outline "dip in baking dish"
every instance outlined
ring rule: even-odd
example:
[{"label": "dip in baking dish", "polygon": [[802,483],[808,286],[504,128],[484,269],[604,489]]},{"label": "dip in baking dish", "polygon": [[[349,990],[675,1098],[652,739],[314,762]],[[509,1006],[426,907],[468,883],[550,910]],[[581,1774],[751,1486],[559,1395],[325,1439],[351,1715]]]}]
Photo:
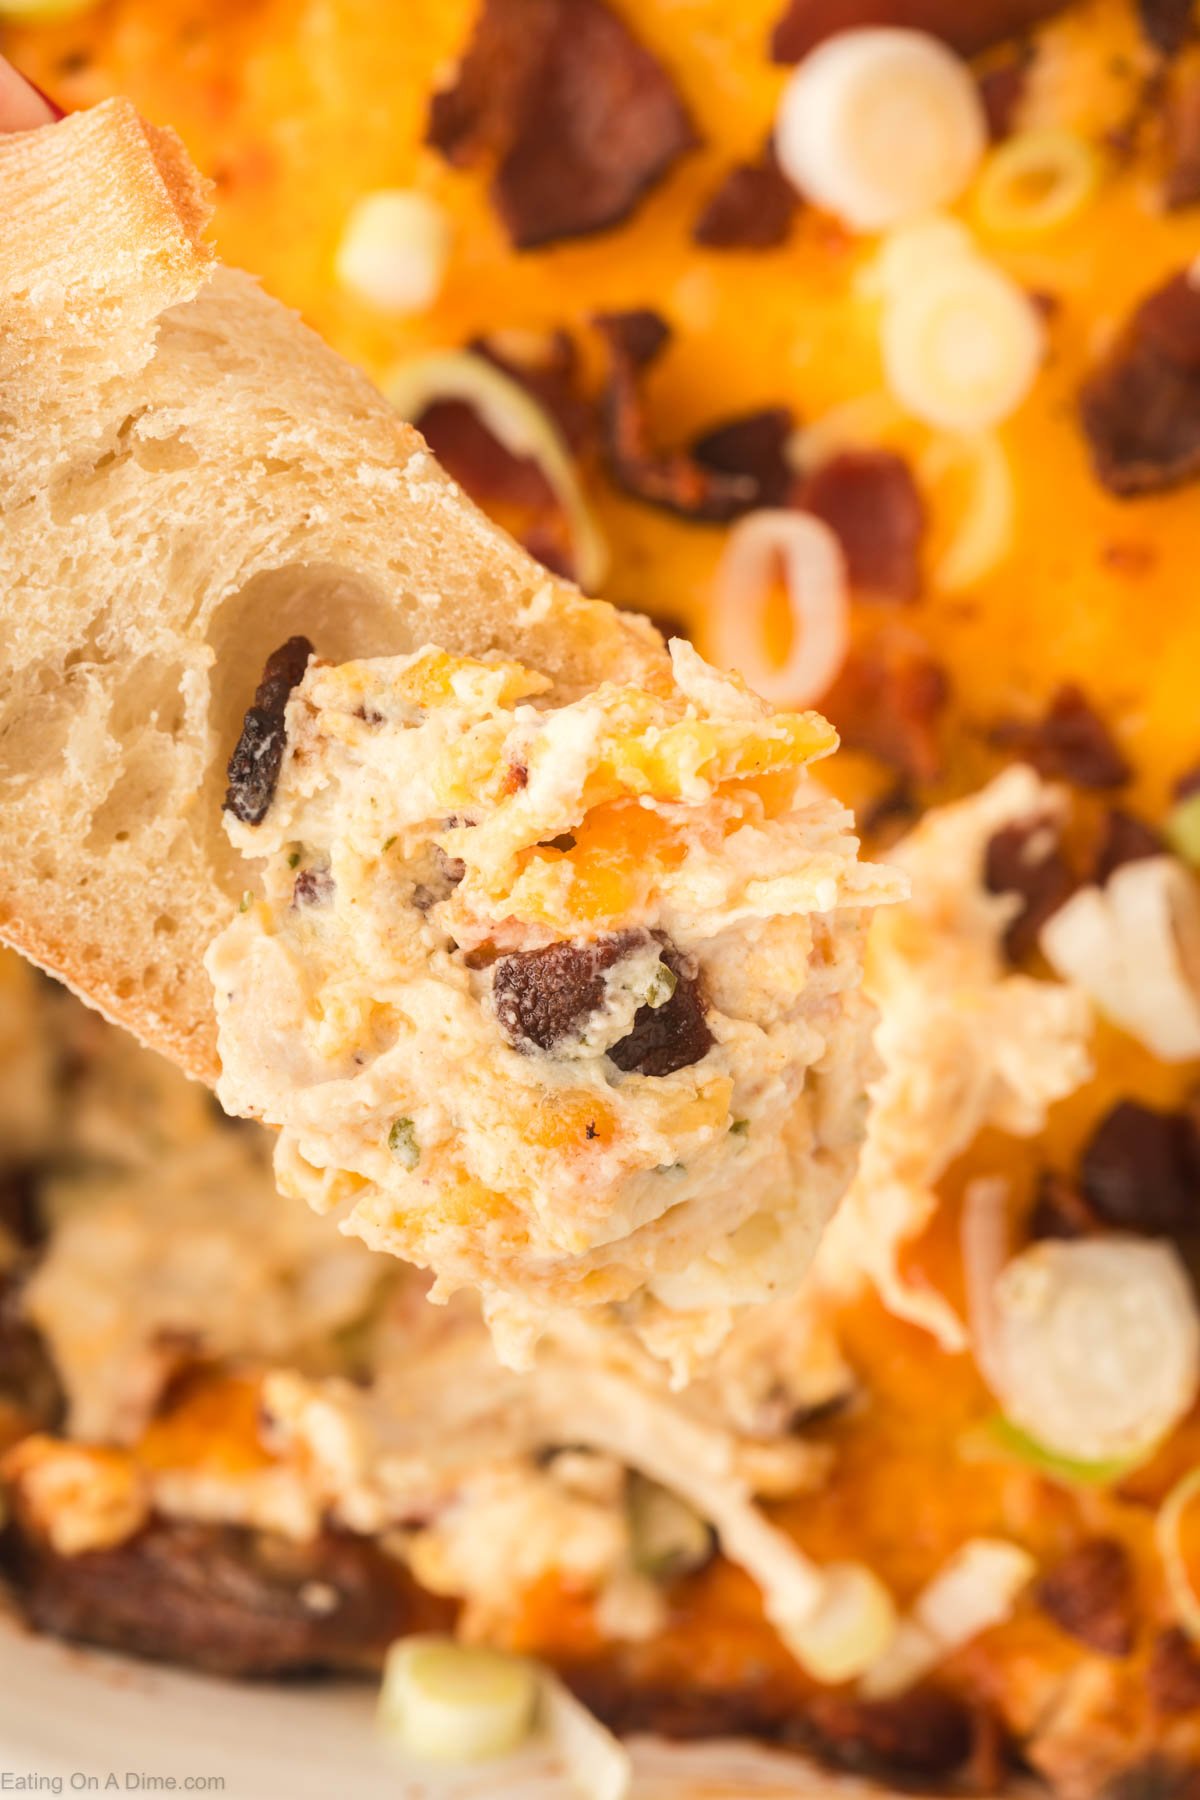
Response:
[{"label": "dip in baking dish", "polygon": [[[217,183],[219,241],[385,384],[460,481],[546,560],[663,622],[789,708],[819,706],[845,746],[820,774],[859,814],[871,857],[895,856],[917,898],[878,916],[868,954],[881,1060],[861,1171],[798,1299],[748,1313],[703,1378],[678,1394],[627,1339],[546,1336],[527,1377],[496,1369],[471,1308],[428,1309],[419,1285],[368,1304],[355,1340],[318,1355],[192,1329],[191,1348],[116,1445],[73,1437],[28,1374],[13,1422],[9,1564],[29,1614],[49,1628],[234,1670],[375,1665],[401,1632],[449,1630],[548,1659],[619,1726],[780,1737],[895,1784],[972,1781],[986,1793],[1031,1770],[1065,1800],[1190,1792],[1200,1763],[1195,1283],[1200,1157],[1192,1099],[1200,1054],[1195,979],[1197,560],[1199,79],[1190,8],[1163,0],[856,8],[853,25],[923,25],[937,47],[902,45],[908,85],[937,129],[883,159],[855,127],[855,95],[885,96],[898,51],[878,42],[818,63],[842,9],[772,1],[587,5],[586,83],[558,4],[539,11],[498,116],[481,116],[488,52],[474,4],[411,5],[403,33],[351,6],[184,11],[117,0],[81,20],[9,32],[6,43],[59,98],[81,105],[119,87],[177,125]],[[850,1628],[823,1660],[794,1625],[805,1572],[849,1568]],[[602,95],[617,68],[653,110],[635,147],[587,129],[581,94]],[[59,1325],[46,1302],[74,1240],[52,1230],[32,1290],[51,1367]],[[207,1595],[204,1631],[141,1602],[149,1569],[163,1592]],[[648,1440],[691,1445],[665,1469],[613,1423],[620,1410],[655,1423]],[[772,1533],[765,1563],[730,1524],[730,1482]],[[837,540],[845,581],[811,585],[812,520]],[[36,999],[16,997],[25,1042],[54,1042]],[[319,1624],[297,1596],[314,1579],[343,1599]],[[248,1600],[235,1621],[215,1604],[234,1568]],[[23,1133],[12,1167],[55,1161]],[[63,1528],[63,1493],[98,1504]],[[703,1494],[680,1473],[718,1470]]]}]

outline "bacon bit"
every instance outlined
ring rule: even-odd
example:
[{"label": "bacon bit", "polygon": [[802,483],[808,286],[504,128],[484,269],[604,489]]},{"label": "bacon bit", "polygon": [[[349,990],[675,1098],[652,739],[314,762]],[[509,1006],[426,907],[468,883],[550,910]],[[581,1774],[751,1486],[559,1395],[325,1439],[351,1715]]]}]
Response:
[{"label": "bacon bit", "polygon": [[1062,1630],[1100,1654],[1117,1658],[1128,1654],[1132,1647],[1136,1620],[1132,1566],[1127,1551],[1116,1539],[1099,1538],[1083,1543],[1055,1565],[1040,1581],[1035,1591],[1036,1602]]},{"label": "bacon bit", "polygon": [[964,56],[973,56],[1009,38],[1016,37],[1044,19],[1064,10],[1071,0],[969,0],[877,0],[792,0],[774,29],[771,44],[773,60],[785,63],[798,61],[824,39],[840,31],[865,26],[896,26],[923,31],[938,37]]},{"label": "bacon bit", "polygon": [[843,1767],[882,1776],[947,1776],[961,1767],[971,1752],[973,1739],[972,1717],[961,1700],[936,1687],[921,1687],[890,1700],[866,1701],[844,1693],[820,1693],[807,1703],[807,1716],[826,1756]]},{"label": "bacon bit", "polygon": [[800,203],[799,195],[780,169],[770,143],[758,161],[734,164],[707,200],[693,226],[692,241],[707,248],[761,250],[778,247],[786,241]]},{"label": "bacon bit", "polygon": [[[84,1555],[61,1555],[20,1520],[12,1533],[6,1561],[22,1611],[36,1629],[72,1640],[94,1643],[157,1662],[174,1663],[225,1677],[311,1676],[320,1671],[357,1672],[380,1661],[390,1643],[403,1634],[447,1630],[452,1614],[449,1604],[422,1594],[400,1564],[372,1540],[328,1532],[303,1543],[229,1526],[153,1519],[137,1537]],[[317,1585],[333,1595],[337,1603],[324,1611],[306,1604]]]},{"label": "bacon bit", "polygon": [[978,76],[978,86],[991,142],[999,142],[1011,135],[1026,92],[1033,56],[1031,48],[1026,42],[1009,49]]},{"label": "bacon bit", "polygon": [[1079,886],[1064,852],[1057,822],[1044,816],[1014,823],[994,833],[986,848],[984,882],[989,893],[1019,895],[1022,905],[1005,930],[1004,945],[1009,961],[1016,965],[1036,951],[1041,928]]},{"label": "bacon bit", "polygon": [[1101,1221],[1111,1227],[1152,1234],[1168,1234],[1200,1225],[1200,1182],[1197,1178],[1197,1145],[1191,1122],[1185,1114],[1157,1111],[1134,1100],[1119,1101],[1101,1120],[1083,1150],[1078,1171],[1083,1194]]},{"label": "bacon bit", "polygon": [[525,249],[614,227],[628,217],[644,193],[663,178],[676,159],[698,142],[694,126],[670,76],[602,0],[486,0],[453,84],[433,97],[426,140],[456,167],[495,159],[492,200],[515,247]]},{"label": "bacon bit", "polygon": [[1143,35],[1152,47],[1165,57],[1173,57],[1180,52],[1193,30],[1193,0],[1138,0],[1137,7]]},{"label": "bacon bit", "polygon": [[1061,779],[1086,788],[1103,789],[1120,786],[1130,779],[1131,770],[1106,726],[1078,686],[1070,682],[1059,687],[1041,721],[1004,720],[992,728],[989,739],[996,748],[1011,752],[1027,761],[1047,779]]},{"label": "bacon bit", "polygon": [[553,419],[571,450],[577,454],[593,439],[596,424],[594,404],[581,392],[578,347],[566,330],[558,329],[537,344],[535,351],[518,355],[504,333],[485,334],[472,340],[467,347],[524,387]]},{"label": "bacon bit", "polygon": [[291,691],[298,685],[314,652],[310,640],[297,634],[269,656],[253,704],[246,713],[239,738],[229,760],[224,808],[245,824],[256,825],[265,817],[274,796],[286,745],[285,714]]},{"label": "bacon bit", "polygon": [[[23,1248],[34,1248],[45,1240],[49,1227],[43,1212],[41,1186],[38,1171],[32,1167],[17,1165],[0,1171],[0,1229]],[[6,1290],[0,1280],[0,1314],[4,1309]]]},{"label": "bacon bit", "polygon": [[1040,1174],[1027,1228],[1031,1239],[1076,1239],[1087,1236],[1101,1228],[1102,1222],[1077,1187],[1059,1171],[1044,1169]]},{"label": "bacon bit", "polygon": [[439,462],[482,509],[513,533],[520,543],[553,572],[571,578],[575,572],[569,529],[558,498],[535,457],[516,455],[493,435],[469,403],[458,399],[436,400],[415,422]]},{"label": "bacon bit", "polygon": [[837,728],[846,747],[871,754],[906,777],[919,781],[933,780],[942,765],[938,725],[950,692],[947,674],[923,649],[904,642],[881,641],[852,650],[837,681],[822,701],[822,708]]},{"label": "bacon bit", "polygon": [[1164,201],[1168,210],[1179,210],[1200,202],[1200,72],[1193,72],[1177,89],[1169,104],[1166,117],[1166,173],[1163,190]]},{"label": "bacon bit", "polygon": [[1200,1708],[1200,1653],[1184,1631],[1177,1626],[1159,1632],[1152,1646],[1146,1675],[1147,1691],[1152,1706],[1157,1712],[1165,1714],[1184,1713]]},{"label": "bacon bit", "polygon": [[685,450],[657,450],[651,445],[639,383],[640,374],[659,356],[669,340],[671,330],[661,316],[647,308],[634,311],[599,315],[593,320],[608,349],[609,371],[603,407],[604,449],[610,474],[616,485],[637,499],[694,520],[725,523],[760,504],[758,483],[753,475],[704,466],[695,454]]},{"label": "bacon bit", "polygon": [[657,1008],[645,1004],[636,1011],[630,1032],[606,1052],[620,1070],[655,1077],[665,1076],[699,1061],[712,1046],[713,1038],[707,1023],[707,1010],[696,963],[659,935],[663,945],[661,960],[676,977],[676,985],[669,999]]},{"label": "bacon bit", "polygon": [[920,550],[926,522],[924,505],[907,462],[898,454],[884,449],[846,450],[821,463],[793,487],[790,503],[821,518],[837,535],[845,555],[850,584],[860,595],[899,601],[915,600],[921,588]]},{"label": "bacon bit", "polygon": [[[647,942],[644,932],[630,931],[603,936],[588,944],[556,943],[539,950],[509,954],[496,961],[492,984],[496,1017],[508,1041],[524,1055],[537,1050],[551,1054],[604,1003],[606,971]],[[663,937],[661,959],[677,977],[674,991],[664,1005],[638,1007],[630,1033],[609,1048],[607,1054],[622,1071],[660,1077],[699,1061],[713,1044],[695,966]]]},{"label": "bacon bit", "polygon": [[1085,383],[1080,396],[1081,417],[1096,476],[1109,491],[1124,497],[1166,490],[1200,475],[1200,289],[1194,288],[1183,270],[1141,302],[1106,359]]},{"label": "bacon bit", "polygon": [[1166,847],[1161,835],[1144,821],[1121,808],[1110,808],[1107,814],[1103,836],[1097,848],[1092,880],[1101,885],[1119,868],[1127,863],[1164,854]]},{"label": "bacon bit", "polygon": [[779,407],[765,409],[737,417],[710,429],[692,443],[692,452],[698,462],[716,472],[747,477],[756,484],[755,506],[778,506],[783,504],[792,482],[792,473],[786,457],[786,447],[796,424],[791,409]]},{"label": "bacon bit", "polygon": [[334,878],[328,868],[308,868],[300,871],[295,878],[291,903],[293,907],[320,906],[330,903],[335,890]]}]

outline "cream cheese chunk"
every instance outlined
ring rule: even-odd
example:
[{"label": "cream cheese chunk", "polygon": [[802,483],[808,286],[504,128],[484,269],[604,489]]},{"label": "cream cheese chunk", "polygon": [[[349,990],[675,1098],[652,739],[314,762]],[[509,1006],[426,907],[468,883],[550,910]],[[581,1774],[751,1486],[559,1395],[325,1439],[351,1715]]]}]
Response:
[{"label": "cream cheese chunk", "polygon": [[[691,1341],[719,1342],[733,1308],[795,1285],[854,1169],[872,1063],[870,1010],[859,989],[868,909],[903,893],[903,877],[861,865],[849,815],[814,782],[807,765],[837,743],[819,715],[778,713],[679,641],[659,692],[612,684],[555,706],[539,673],[498,657],[453,657],[437,649],[334,667],[312,659],[288,702],[279,780],[258,823],[227,818],[231,838],[248,857],[265,859],[238,913],[210,950],[226,1108],[278,1127],[278,1184],[377,1248],[435,1272],[434,1298],[476,1288],[505,1357],[520,1362],[552,1314],[612,1303],[684,1373]],[[665,1328],[679,1314],[696,1315],[695,1331]]]}]

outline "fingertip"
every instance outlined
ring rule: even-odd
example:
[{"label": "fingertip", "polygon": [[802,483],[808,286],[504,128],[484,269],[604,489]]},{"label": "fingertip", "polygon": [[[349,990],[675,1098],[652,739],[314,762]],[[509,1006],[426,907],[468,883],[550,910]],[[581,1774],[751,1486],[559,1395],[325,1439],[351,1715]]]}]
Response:
[{"label": "fingertip", "polygon": [[65,116],[64,110],[9,62],[0,57],[0,133],[20,132],[54,122]]}]

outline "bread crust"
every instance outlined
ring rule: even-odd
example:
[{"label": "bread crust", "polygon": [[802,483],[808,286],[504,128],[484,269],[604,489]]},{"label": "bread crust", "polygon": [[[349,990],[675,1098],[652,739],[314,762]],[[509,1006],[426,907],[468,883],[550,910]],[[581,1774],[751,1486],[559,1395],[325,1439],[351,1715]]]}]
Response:
[{"label": "bread crust", "polygon": [[332,659],[394,653],[434,641],[453,651],[502,650],[546,671],[562,699],[609,678],[655,686],[669,679],[663,643],[648,625],[553,578],[473,506],[378,392],[248,276],[219,266],[202,236],[208,212],[205,186],[173,133],[145,124],[128,101],[112,100],[60,123],[0,142],[0,509],[0,937],[203,1081],[217,1074],[211,993],[200,959],[247,881],[220,828],[224,766],[266,654],[298,631]]}]

